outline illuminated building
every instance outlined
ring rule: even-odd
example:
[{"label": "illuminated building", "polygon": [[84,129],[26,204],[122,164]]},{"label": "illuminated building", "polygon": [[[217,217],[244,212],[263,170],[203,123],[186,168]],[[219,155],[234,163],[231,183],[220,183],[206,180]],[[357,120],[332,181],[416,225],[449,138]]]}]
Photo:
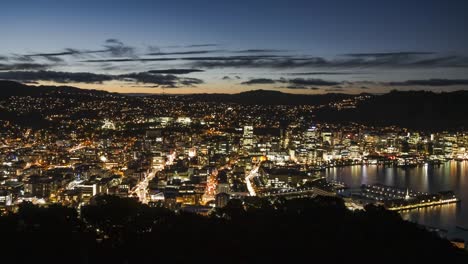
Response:
[{"label": "illuminated building", "polygon": [[226,193],[222,192],[223,193],[218,193],[215,198],[215,201],[216,207],[221,208],[225,207],[228,203],[230,199],[230,195]]}]

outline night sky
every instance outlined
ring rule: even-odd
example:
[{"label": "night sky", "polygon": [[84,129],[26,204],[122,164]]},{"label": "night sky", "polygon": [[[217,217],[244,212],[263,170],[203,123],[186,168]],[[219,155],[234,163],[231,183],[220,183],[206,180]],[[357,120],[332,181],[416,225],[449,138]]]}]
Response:
[{"label": "night sky", "polygon": [[294,93],[315,93],[338,92],[350,93],[373,92],[379,93],[393,90],[422,89],[436,91],[468,90],[468,0],[384,1],[367,0],[287,1],[242,1],[206,1],[202,0],[170,1],[92,1],[88,0],[72,1],[15,0],[2,2],[0,20],[0,79],[11,79],[33,84],[57,84],[129,93],[231,93],[257,89],[268,89]]}]

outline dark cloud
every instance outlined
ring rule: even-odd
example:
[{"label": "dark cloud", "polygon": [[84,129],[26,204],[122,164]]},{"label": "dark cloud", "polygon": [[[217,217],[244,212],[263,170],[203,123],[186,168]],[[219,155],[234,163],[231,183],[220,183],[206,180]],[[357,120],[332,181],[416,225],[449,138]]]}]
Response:
[{"label": "dark cloud", "polygon": [[199,51],[190,51],[172,52],[157,52],[146,54],[149,55],[157,56],[172,55],[182,55],[199,54],[203,54],[219,52],[219,50],[201,50]]},{"label": "dark cloud", "polygon": [[0,56],[0,60],[7,61],[9,60],[9,58],[5,56]]},{"label": "dark cloud", "polygon": [[152,70],[148,71],[149,73],[158,74],[187,74],[195,72],[204,72],[204,70],[196,69],[166,69],[162,70]]},{"label": "dark cloud", "polygon": [[410,56],[417,55],[415,56],[426,55],[430,55],[437,54],[434,52],[420,52],[410,51],[408,52],[394,52],[374,53],[352,53],[344,54],[344,56],[355,57],[385,57],[404,56]]},{"label": "dark cloud", "polygon": [[235,79],[240,80],[241,78],[242,77],[236,75],[232,77],[228,76],[225,76],[221,79],[226,80],[231,80]]},{"label": "dark cloud", "polygon": [[203,81],[203,80],[196,78],[179,78],[179,82],[184,85],[188,86],[192,86],[196,85],[205,83]]},{"label": "dark cloud", "polygon": [[286,82],[292,84],[296,86],[331,86],[340,84],[339,82],[329,81],[324,80],[320,79],[308,79],[300,78],[297,78],[293,79],[285,80],[287,79],[281,79],[280,82]]},{"label": "dark cloud", "polygon": [[360,89],[364,90],[371,89],[369,87],[365,86],[361,86]]},{"label": "dark cloud", "polygon": [[236,53],[265,53],[272,52],[270,53],[279,52],[284,52],[285,50],[268,49],[246,49],[248,50],[244,50],[236,51]]},{"label": "dark cloud", "polygon": [[160,47],[152,45],[148,45],[150,46],[147,46],[147,50],[152,53],[161,52],[161,51]]},{"label": "dark cloud", "polygon": [[326,92],[343,92],[343,89],[341,88],[328,88],[330,89],[325,89]]},{"label": "dark cloud", "polygon": [[294,59],[288,57],[280,56],[268,55],[262,56],[256,55],[258,56],[241,56],[219,57],[210,57],[188,58],[184,59],[190,60],[194,60],[193,65],[194,67],[205,68],[222,68],[226,67],[241,68],[284,68],[282,69],[310,66],[319,66],[320,64],[324,64],[320,66],[326,66],[326,61],[324,60],[320,62],[316,59],[303,60],[302,58]]},{"label": "dark cloud", "polygon": [[364,73],[356,72],[328,72],[322,71],[320,72],[301,72],[289,73],[285,73],[285,75],[351,75],[358,74],[362,74]]},{"label": "dark cloud", "polygon": [[410,80],[402,82],[392,82],[388,83],[389,85],[400,86],[412,86],[416,85],[425,86],[442,86],[463,85],[468,85],[468,79],[430,79],[426,80]]},{"label": "dark cloud", "polygon": [[117,39],[107,39],[104,45],[105,49],[95,50],[80,50],[71,48],[67,48],[60,52],[44,53],[39,53],[23,55],[17,55],[16,60],[18,60],[21,58],[29,59],[30,60],[35,57],[43,57],[52,60],[57,59],[54,57],[67,56],[76,56],[88,54],[104,53],[108,53],[113,56],[120,57],[124,56],[135,57],[135,48],[130,46],[125,45],[123,42]]},{"label": "dark cloud", "polygon": [[15,80],[24,82],[45,81],[51,81],[59,83],[100,83],[113,80],[155,85],[164,87],[173,88],[179,87],[182,85],[187,86],[191,86],[203,83],[202,80],[194,78],[183,78],[168,74],[154,74],[146,72],[122,74],[118,75],[101,74],[97,74],[85,72],[67,72],[45,71],[10,71],[8,72],[0,72],[0,79]]},{"label": "dark cloud", "polygon": [[132,73],[120,75],[116,76],[117,79],[127,81],[146,84],[155,84],[167,87],[176,87],[179,78],[177,76],[173,75],[151,74],[149,74],[145,72],[142,72],[138,73]]},{"label": "dark cloud", "polygon": [[199,68],[222,68],[226,67],[241,68],[267,68],[288,69],[309,67],[316,68],[329,68],[343,69],[355,68],[359,69],[364,68],[388,68],[386,69],[425,68],[454,67],[468,67],[468,57],[458,56],[453,56],[435,57],[408,55],[404,54],[387,54],[383,56],[340,58],[331,60],[319,57],[297,57],[268,55],[262,56],[242,56],[220,57],[210,57],[184,58],[188,60],[194,60],[191,66]]},{"label": "dark cloud", "polygon": [[256,79],[252,79],[248,81],[240,83],[246,85],[265,84],[272,84],[276,83],[276,81],[272,79],[260,78]]},{"label": "dark cloud", "polygon": [[178,60],[178,58],[123,58],[119,59],[95,59],[79,61],[82,62],[96,63],[107,62],[142,62],[161,61],[171,61]]},{"label": "dark cloud", "polygon": [[45,71],[11,71],[7,72],[0,72],[0,79],[8,79],[22,81],[52,81],[60,83],[80,82],[83,83],[101,83],[104,81],[109,81],[113,79],[111,76],[103,74],[99,74],[80,72],[75,73],[67,72]]},{"label": "dark cloud", "polygon": [[152,84],[156,84],[168,88],[176,88],[182,85],[188,86],[192,86],[203,83],[202,79],[192,78],[184,78],[178,77],[174,75],[168,74],[152,74],[145,72],[138,73],[134,73],[119,75],[115,77],[120,80],[124,80],[128,81],[129,80],[137,82],[135,83]]},{"label": "dark cloud", "polygon": [[14,54],[9,58],[12,60],[20,62],[34,62],[34,59],[29,56]]},{"label": "dark cloud", "polygon": [[108,39],[104,42],[106,43],[114,45],[124,45],[122,41],[119,40],[114,38],[109,38],[111,39]]},{"label": "dark cloud", "polygon": [[318,90],[321,88],[315,87],[307,87],[301,86],[289,85],[284,87],[280,87],[278,88],[294,89],[305,89],[314,90]]},{"label": "dark cloud", "polygon": [[324,80],[320,79],[306,79],[302,78],[288,79],[282,78],[278,80],[269,79],[265,78],[260,78],[258,79],[254,79],[244,82],[240,83],[245,85],[266,84],[282,83],[287,84],[287,86],[283,88],[294,89],[307,89],[316,88],[313,86],[331,86],[340,84],[339,82],[329,81]]},{"label": "dark cloud", "polygon": [[[192,45],[187,45],[183,47],[187,47],[190,48],[193,47],[215,47],[220,45],[218,44],[194,44]],[[175,47],[177,47],[176,45]]]},{"label": "dark cloud", "polygon": [[122,41],[115,39],[109,39],[104,42],[107,43],[103,46],[106,48],[106,52],[108,52],[113,56],[119,57],[123,56],[127,56],[134,57],[135,55],[135,50],[133,47],[125,45]]},{"label": "dark cloud", "polygon": [[76,54],[81,53],[81,51],[72,49],[66,49],[66,50],[62,52],[50,53],[40,53],[24,55],[24,56],[31,57],[39,57],[56,56],[61,56],[72,55]]},{"label": "dark cloud", "polygon": [[31,63],[16,63],[12,64],[0,64],[0,71],[9,71],[28,70],[43,70],[49,67],[50,66],[45,64]]},{"label": "dark cloud", "polygon": [[224,56],[204,57],[184,57],[180,59],[184,60],[203,61],[248,61],[265,59],[269,59],[282,57],[284,56],[270,55],[248,55],[246,56]]},{"label": "dark cloud", "polygon": [[65,61],[64,60],[58,57],[52,56],[44,56],[43,58],[51,62],[57,63],[61,62]]}]

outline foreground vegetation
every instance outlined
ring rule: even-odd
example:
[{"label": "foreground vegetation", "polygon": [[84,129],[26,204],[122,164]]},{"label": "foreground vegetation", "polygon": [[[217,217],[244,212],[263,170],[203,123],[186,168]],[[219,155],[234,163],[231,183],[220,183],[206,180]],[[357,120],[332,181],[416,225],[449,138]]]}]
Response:
[{"label": "foreground vegetation", "polygon": [[341,262],[354,263],[372,263],[414,260],[418,262],[440,259],[454,263],[468,260],[466,253],[454,248],[449,242],[411,223],[402,220],[398,214],[373,206],[367,207],[365,211],[352,212],[346,209],[341,199],[321,197],[313,199],[278,200],[273,202],[255,198],[246,201],[232,200],[224,209],[217,209],[209,218],[187,213],[175,213],[163,208],[148,207],[128,198],[124,199],[112,196],[100,196],[95,198],[90,205],[82,207],[79,215],[75,209],[52,205],[46,208],[22,203],[17,213],[11,213],[0,217],[0,229],[3,259],[18,263],[34,261],[38,263],[157,263],[165,261],[178,262],[260,263],[281,261],[294,262],[305,261],[309,263],[324,261],[331,263]]}]

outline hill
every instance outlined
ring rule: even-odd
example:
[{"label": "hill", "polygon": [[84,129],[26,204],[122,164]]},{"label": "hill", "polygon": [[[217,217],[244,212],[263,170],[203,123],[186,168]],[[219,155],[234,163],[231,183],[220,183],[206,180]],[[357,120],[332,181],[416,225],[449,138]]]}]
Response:
[{"label": "hill", "polygon": [[465,106],[468,101],[468,91],[462,91],[439,93],[424,91],[394,91],[378,96],[374,96],[369,99],[359,103],[355,109],[338,110],[330,108],[324,108],[317,112],[317,119],[329,122],[356,122],[368,125],[384,126],[391,125],[395,125],[415,129],[434,131],[460,129],[464,129],[468,128],[468,108]]},{"label": "hill", "polygon": [[297,94],[284,93],[279,91],[265,90],[253,90],[235,94],[196,94],[172,96],[180,99],[192,101],[211,102],[233,103],[244,104],[273,105],[311,105],[326,104],[330,102],[341,100],[354,97],[356,95],[342,94],[319,94],[315,95]]},{"label": "hill", "polygon": [[106,91],[83,89],[78,88],[69,86],[39,86],[27,85],[12,81],[0,80],[0,98],[5,98],[13,96],[91,96],[89,95],[105,97],[110,96],[117,96],[120,94],[106,92]]}]

